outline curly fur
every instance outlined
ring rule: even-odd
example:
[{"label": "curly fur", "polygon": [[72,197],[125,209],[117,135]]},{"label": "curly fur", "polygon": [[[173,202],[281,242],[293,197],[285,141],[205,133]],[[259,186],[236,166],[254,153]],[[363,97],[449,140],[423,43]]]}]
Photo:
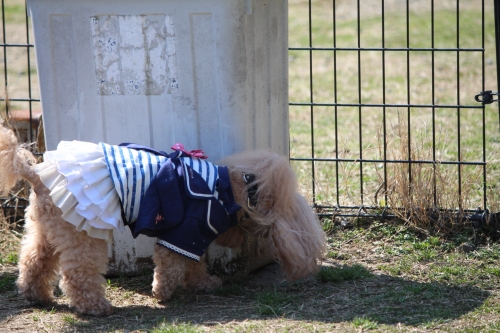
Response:
[{"label": "curly fur", "polygon": [[[108,260],[106,241],[89,237],[85,231],[78,232],[74,226],[62,219],[60,209],[53,204],[49,191],[31,167],[36,160],[29,151],[18,146],[14,132],[0,126],[0,191],[5,192],[24,179],[31,183],[30,204],[26,211],[25,233],[22,242],[19,264],[18,288],[28,301],[45,304],[53,301],[54,284],[60,276],[59,286],[70,299],[70,303],[78,312],[94,315],[109,315],[113,308],[105,298],[104,277]],[[269,239],[275,259],[281,264],[288,279],[293,280],[302,278],[316,271],[324,250],[325,236],[315,215],[304,198],[296,193],[296,178],[286,159],[268,151],[256,151],[229,156],[218,164],[228,166],[235,199],[242,207],[239,217],[248,216],[237,226],[232,228],[216,240],[219,244],[235,248],[242,244],[244,232],[249,232]],[[158,300],[167,301],[177,287],[200,290],[209,290],[222,285],[219,277],[208,275],[204,258],[199,263],[188,259],[156,244],[152,258],[155,264],[153,294]],[[247,189],[257,183],[257,206],[247,207]],[[247,184],[243,181],[242,173],[250,173],[256,176],[255,183]]]},{"label": "curly fur", "polygon": [[[228,239],[241,239],[243,227],[261,237],[269,236],[271,240],[271,248],[276,259],[282,266],[288,280],[295,280],[303,278],[316,270],[324,252],[324,233],[316,216],[304,198],[297,193],[297,183],[295,174],[291,168],[287,159],[274,153],[264,150],[260,150],[232,155],[220,161],[219,165],[226,165],[229,170],[236,201],[240,203],[246,203],[247,199],[248,188],[257,185],[257,205],[253,208],[249,208],[246,204],[242,204],[243,212],[249,215],[249,223],[240,225],[227,232],[224,237]],[[242,173],[257,175],[255,181],[246,185],[242,177]]]}]

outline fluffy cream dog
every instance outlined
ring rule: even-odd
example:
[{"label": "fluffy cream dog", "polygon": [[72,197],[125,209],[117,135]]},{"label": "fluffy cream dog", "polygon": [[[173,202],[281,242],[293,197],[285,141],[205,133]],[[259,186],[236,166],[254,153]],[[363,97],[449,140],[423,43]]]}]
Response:
[{"label": "fluffy cream dog", "polygon": [[[0,190],[6,192],[22,179],[31,183],[30,204],[26,211],[25,231],[19,261],[19,277],[16,285],[28,301],[42,304],[52,302],[54,285],[59,278],[62,291],[69,297],[71,306],[81,313],[95,315],[106,315],[112,313],[112,306],[105,297],[105,280],[102,274],[106,273],[108,257],[106,240],[89,236],[88,231],[78,231],[76,227],[64,219],[62,210],[54,204],[50,189],[46,187],[35,170],[35,159],[29,151],[19,146],[16,138],[11,130],[0,126]],[[297,193],[295,174],[286,159],[268,151],[251,151],[227,157],[218,164],[227,166],[234,200],[241,208],[237,213],[238,224],[217,237],[216,242],[224,246],[233,247],[240,245],[245,232],[250,232],[260,237],[268,238],[276,261],[280,263],[287,277],[291,281],[302,278],[316,271],[324,251],[325,237],[318,220],[305,199]],[[177,287],[201,290],[208,290],[221,286],[221,279],[208,274],[202,255],[198,262],[158,244],[154,248],[153,260],[155,265],[153,288],[153,296],[162,301],[167,301]],[[247,180],[243,175],[252,175]]]}]

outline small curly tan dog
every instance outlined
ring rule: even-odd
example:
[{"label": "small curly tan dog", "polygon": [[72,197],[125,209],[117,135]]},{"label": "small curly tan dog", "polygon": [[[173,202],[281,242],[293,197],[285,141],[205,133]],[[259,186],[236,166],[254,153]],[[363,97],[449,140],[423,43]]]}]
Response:
[{"label": "small curly tan dog", "polygon": [[[29,151],[20,147],[13,132],[0,126],[0,190],[7,191],[23,178],[32,184],[29,206],[26,211],[25,235],[23,239],[19,262],[18,288],[28,301],[42,304],[52,302],[55,282],[60,278],[60,287],[70,300],[70,305],[83,314],[106,315],[112,313],[112,307],[105,297],[105,280],[103,276],[107,269],[108,249],[105,237],[90,237],[90,229],[82,229],[68,222],[68,218],[55,203],[54,190],[47,187],[37,172],[44,163],[36,164],[34,157]],[[325,236],[315,215],[305,199],[297,193],[295,175],[286,159],[268,151],[254,151],[229,156],[219,163],[227,168],[235,204],[240,209],[235,213],[237,225],[232,227],[217,237],[216,242],[224,246],[237,247],[242,243],[244,232],[250,232],[260,237],[268,238],[276,261],[280,263],[289,281],[299,279],[316,271],[323,254]],[[221,285],[220,279],[207,273],[203,254],[198,261],[180,254],[180,250],[174,247],[168,248],[156,243],[153,256],[155,266],[153,288],[154,297],[162,301],[168,300],[177,287],[201,290],[210,290]],[[157,215],[157,221],[169,220],[169,216]],[[208,221],[216,226],[217,221]]]}]

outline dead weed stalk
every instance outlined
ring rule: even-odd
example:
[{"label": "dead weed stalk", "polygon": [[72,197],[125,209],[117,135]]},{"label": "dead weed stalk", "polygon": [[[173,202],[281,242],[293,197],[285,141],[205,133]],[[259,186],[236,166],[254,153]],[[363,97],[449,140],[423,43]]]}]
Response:
[{"label": "dead weed stalk", "polygon": [[[453,164],[443,164],[437,156],[444,156],[442,150],[446,139],[439,134],[435,135],[435,150],[432,149],[433,143],[433,135],[422,128],[412,137],[408,131],[407,117],[405,112],[398,112],[398,123],[392,126],[392,131],[386,139],[386,144],[387,167],[387,181],[386,192],[387,204],[397,216],[412,226],[423,230],[448,234],[464,227],[466,223],[463,218],[466,210],[471,209],[473,204],[478,202],[478,190],[482,185],[482,166],[468,166]],[[378,137],[380,152],[383,148],[380,131]],[[383,182],[384,176],[379,172],[379,179]],[[462,160],[466,152],[461,152]]]}]

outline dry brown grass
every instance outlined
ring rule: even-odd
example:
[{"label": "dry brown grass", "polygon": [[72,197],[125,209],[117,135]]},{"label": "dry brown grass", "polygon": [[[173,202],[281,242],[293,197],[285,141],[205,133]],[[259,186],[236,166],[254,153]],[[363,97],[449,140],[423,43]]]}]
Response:
[{"label": "dry brown grass", "polygon": [[[0,210],[0,235],[2,235],[0,243],[0,251],[3,255],[16,254],[18,251],[19,241],[21,236],[22,230],[18,225],[18,222],[11,223],[12,219],[4,215],[4,210]],[[22,212],[15,212],[14,215],[23,215]]]},{"label": "dry brown grass", "polygon": [[[446,143],[439,141],[447,139],[439,136],[436,141],[436,150],[432,149],[432,135],[422,130],[410,140],[410,136],[408,132],[407,116],[406,112],[400,112],[398,119],[398,123],[392,127],[392,132],[389,136],[387,159],[395,161],[420,161],[420,163],[388,163],[387,170],[389,174],[386,195],[381,206],[396,207],[395,214],[412,225],[421,229],[445,234],[466,228],[470,228],[471,224],[463,219],[466,210],[470,209],[474,202],[479,202],[482,195],[481,188],[483,172],[483,167],[476,165],[444,165],[439,162],[439,156],[443,156],[445,152],[441,151],[440,147],[447,147]],[[380,181],[384,182],[384,176],[379,170],[378,174]],[[384,146],[381,141],[380,147]]]}]

